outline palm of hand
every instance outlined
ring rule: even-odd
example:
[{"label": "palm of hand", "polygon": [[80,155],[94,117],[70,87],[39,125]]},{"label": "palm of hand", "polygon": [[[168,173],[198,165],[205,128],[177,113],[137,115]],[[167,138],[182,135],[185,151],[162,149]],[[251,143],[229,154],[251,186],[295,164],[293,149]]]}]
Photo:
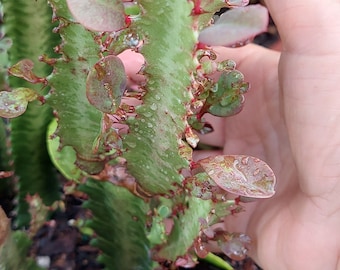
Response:
[{"label": "palm of hand", "polygon": [[[259,157],[266,161],[274,170],[278,178],[277,193],[274,198],[259,201],[250,205],[248,210],[239,217],[231,217],[226,220],[227,227],[232,231],[247,231],[252,238],[254,248],[250,253],[260,264],[265,269],[339,269],[338,261],[339,244],[338,229],[340,225],[338,216],[332,213],[333,202],[327,202],[331,205],[319,204],[320,200],[325,200],[323,194],[319,197],[313,197],[307,185],[300,187],[300,181],[301,176],[296,168],[297,155],[291,151],[292,143],[291,135],[286,126],[289,116],[284,111],[284,96],[279,90],[277,70],[279,58],[279,54],[254,46],[239,49],[239,68],[251,83],[252,87],[246,98],[245,108],[240,114],[218,122],[221,131],[207,138],[207,142],[215,142],[222,138],[219,142],[224,148],[224,154],[246,154]],[[309,126],[301,124],[301,132]],[[303,147],[303,140],[301,142],[299,147]],[[315,171],[319,170],[315,163]],[[314,145],[308,145],[309,150]],[[258,67],[255,74],[254,67]],[[225,49],[224,54],[229,52]],[[317,161],[318,156],[314,156]]]}]

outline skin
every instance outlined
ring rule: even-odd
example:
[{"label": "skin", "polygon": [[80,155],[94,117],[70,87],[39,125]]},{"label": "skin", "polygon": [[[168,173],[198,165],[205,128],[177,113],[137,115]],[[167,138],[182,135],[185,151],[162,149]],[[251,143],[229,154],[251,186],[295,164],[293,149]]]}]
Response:
[{"label": "skin", "polygon": [[[276,193],[274,197],[246,204],[246,211],[238,215],[227,217],[225,223],[228,231],[245,232],[253,239],[249,254],[264,270],[312,270],[329,269],[340,270],[340,87],[340,78],[338,68],[340,61],[340,0],[324,0],[321,5],[319,0],[271,0],[265,2],[278,28],[282,41],[282,53],[252,45],[236,49],[215,48],[220,60],[230,58],[238,63],[238,68],[253,86],[247,95],[244,110],[237,115],[229,118],[216,118],[207,115],[206,118],[213,124],[215,132],[201,138],[202,142],[220,146],[224,154],[246,154],[261,158],[272,167],[277,177]],[[198,153],[198,158],[215,153]]]}]

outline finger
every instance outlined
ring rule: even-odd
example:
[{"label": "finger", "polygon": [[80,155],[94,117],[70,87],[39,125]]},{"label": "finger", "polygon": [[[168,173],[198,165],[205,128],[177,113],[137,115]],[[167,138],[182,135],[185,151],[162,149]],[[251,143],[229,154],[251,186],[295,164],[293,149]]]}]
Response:
[{"label": "finger", "polygon": [[125,69],[128,79],[128,83],[130,87],[134,85],[140,85],[145,79],[143,75],[139,74],[140,71],[144,63],[144,58],[141,54],[131,50],[125,50],[124,52],[118,55],[118,56],[122,61],[124,65]]},{"label": "finger", "polygon": [[237,48],[215,47],[213,48],[216,53],[217,57],[216,61],[219,62],[227,59],[231,59],[235,61],[237,65],[237,69],[241,71],[244,75],[253,78],[258,77],[258,72],[256,76],[254,73],[254,67],[257,67],[257,69],[261,69],[261,73],[264,67],[266,67],[269,61],[271,61],[273,57],[278,57],[278,53],[272,51],[261,46],[253,44],[249,44],[242,47]]},{"label": "finger", "polygon": [[210,156],[222,155],[223,153],[223,151],[219,150],[196,150],[198,151],[194,151],[193,156],[193,160],[196,161],[206,158]]},{"label": "finger", "polygon": [[266,5],[278,28],[281,37],[283,41],[283,48],[288,51],[308,53],[314,53],[316,49],[320,52],[328,52],[331,47],[335,48],[339,46],[334,42],[334,38],[340,35],[340,23],[339,19],[340,5],[339,1],[335,0],[330,0],[322,1],[322,7],[320,7],[320,0],[266,0]]},{"label": "finger", "polygon": [[[340,2],[334,0],[323,1],[323,8],[318,7],[319,1],[288,0],[284,1],[268,0],[267,4],[280,32],[284,49],[280,64],[281,82],[283,97],[285,118],[294,158],[300,173],[300,187],[305,194],[312,197],[321,197],[320,208],[327,209],[331,212],[339,205],[338,195],[340,191],[340,169],[338,161],[340,157],[340,127],[338,123],[340,116],[340,95],[338,89],[340,81],[336,68],[340,60],[340,20],[339,16],[340,8]],[[329,207],[329,201],[333,201],[333,207]]]}]

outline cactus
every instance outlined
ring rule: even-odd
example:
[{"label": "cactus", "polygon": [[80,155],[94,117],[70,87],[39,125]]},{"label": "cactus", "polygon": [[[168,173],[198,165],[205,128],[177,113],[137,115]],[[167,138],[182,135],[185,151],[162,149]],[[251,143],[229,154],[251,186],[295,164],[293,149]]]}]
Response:
[{"label": "cactus", "polygon": [[[17,225],[20,227],[29,225],[28,205],[25,201],[26,194],[30,194],[39,193],[46,204],[50,204],[54,201],[59,198],[58,189],[58,184],[53,167],[48,156],[45,139],[47,126],[52,118],[52,109],[48,106],[41,106],[38,101],[33,101],[29,106],[25,114],[17,118],[12,119],[10,124],[11,130],[11,140],[15,174],[19,179],[18,184]],[[40,76],[46,76],[51,72],[51,68],[45,64],[38,61],[39,56],[45,53],[52,54],[57,38],[52,32],[53,25],[51,23],[51,11],[47,3],[41,1],[32,3],[28,3],[25,1],[16,2],[10,1],[3,1],[6,22],[5,29],[6,36],[12,40],[13,45],[9,48],[8,53],[9,63],[14,64],[20,60],[29,57],[34,62],[36,71]],[[15,77],[9,77],[9,83],[11,88],[25,87],[41,91],[41,86],[32,84]],[[26,24],[26,29],[21,27]]]},{"label": "cactus", "polygon": [[[230,232],[216,233],[210,227],[222,221],[226,215],[240,211],[239,199],[225,200],[226,192],[255,197],[261,193],[265,198],[272,195],[275,178],[264,162],[250,162],[241,167],[246,178],[232,178],[240,168],[229,160],[244,161],[246,156],[221,156],[193,162],[192,153],[199,140],[194,130],[203,134],[212,130],[202,117],[206,112],[219,116],[231,116],[241,111],[248,85],[232,60],[215,64],[213,48],[198,42],[206,38],[198,35],[204,28],[211,35],[215,30],[208,30],[213,14],[223,7],[233,7],[228,1],[195,0],[191,1],[175,0],[168,2],[141,0],[131,3],[119,0],[103,1],[51,0],[47,2],[14,4],[4,0],[5,34],[14,42],[8,53],[11,64],[9,84],[0,91],[0,116],[11,118],[11,135],[14,163],[14,172],[19,178],[19,197],[17,217],[19,226],[28,225],[29,211],[24,207],[27,194],[38,193],[47,206],[58,199],[53,169],[47,162],[51,159],[58,171],[71,181],[75,181],[79,190],[89,197],[83,206],[93,213],[86,225],[97,233],[91,244],[103,251],[99,259],[107,269],[152,269],[170,264],[174,266],[194,266],[198,257],[214,257],[205,246],[208,241],[217,241],[222,247],[228,239],[239,239]],[[127,90],[124,64],[117,55],[130,48],[143,55],[146,62],[140,72],[146,80],[137,90]],[[31,42],[17,25],[19,20],[28,20],[22,23],[40,25],[42,36]],[[217,83],[208,76],[216,70],[223,73]],[[262,168],[266,171],[254,180],[249,172]],[[29,48],[33,43],[35,50],[20,53],[19,48]],[[239,44],[246,35],[242,35],[229,42]],[[39,20],[33,18],[39,4]],[[263,31],[266,17],[257,29]],[[55,43],[55,36],[60,36],[59,43]],[[230,23],[224,19],[219,25]],[[30,157],[35,150],[37,158]],[[209,59],[205,62],[201,61],[204,56]],[[249,35],[256,35],[253,28]],[[218,168],[217,174],[209,173]],[[242,251],[247,249],[240,245]]]},{"label": "cactus", "polygon": [[33,258],[26,258],[27,252],[31,245],[31,241],[25,232],[19,231],[12,232],[10,227],[10,221],[1,207],[0,208],[0,229],[1,233],[0,242],[0,269],[17,269],[38,270],[42,270],[34,262]]},{"label": "cactus", "polygon": [[148,209],[147,204],[124,188],[113,185],[108,182],[98,182],[95,180],[91,180],[81,187],[81,190],[90,195],[90,200],[83,206],[92,210],[94,216],[88,225],[96,231],[98,235],[93,244],[103,250],[104,252],[99,261],[105,264],[108,269],[151,269],[151,259],[148,253],[149,247],[149,242],[146,237],[146,216],[145,214]]}]

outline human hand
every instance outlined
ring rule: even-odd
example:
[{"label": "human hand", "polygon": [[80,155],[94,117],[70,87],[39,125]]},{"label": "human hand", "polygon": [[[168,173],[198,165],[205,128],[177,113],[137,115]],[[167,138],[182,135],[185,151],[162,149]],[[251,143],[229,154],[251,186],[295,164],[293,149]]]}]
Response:
[{"label": "human hand", "polygon": [[335,0],[323,1],[322,8],[318,0],[267,0],[267,5],[281,35],[283,50],[281,54],[253,45],[237,49],[215,48],[221,59],[235,59],[239,68],[253,87],[246,95],[245,107],[240,114],[226,119],[207,117],[214,127],[216,132],[201,138],[203,142],[223,147],[223,154],[245,154],[258,157],[266,161],[273,169],[277,177],[276,195],[270,199],[263,199],[246,205],[246,212],[226,218],[226,228],[231,231],[246,232],[253,240],[250,254],[265,270],[340,269],[340,124],[340,77],[337,73],[337,66],[340,61],[340,2]]}]

